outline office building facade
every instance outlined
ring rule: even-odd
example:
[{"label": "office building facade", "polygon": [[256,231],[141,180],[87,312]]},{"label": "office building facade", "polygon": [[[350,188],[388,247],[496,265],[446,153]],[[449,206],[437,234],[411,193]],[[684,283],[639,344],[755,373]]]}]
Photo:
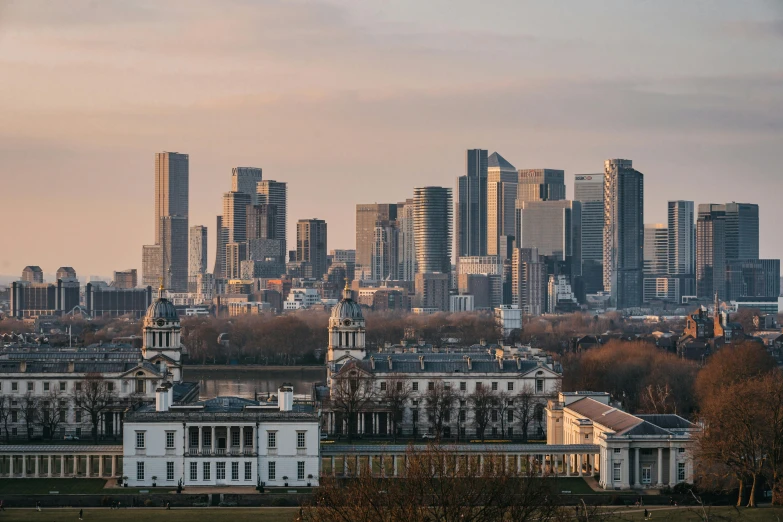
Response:
[{"label": "office building facade", "polygon": [[414,189],[414,226],[417,273],[438,272],[447,274],[451,273],[452,232],[451,228],[452,218],[452,189],[441,187],[421,187]]},{"label": "office building facade", "polygon": [[574,200],[581,203],[581,223],[582,245],[581,251],[582,261],[582,279],[585,293],[592,294],[603,290],[603,239],[604,217],[604,176],[601,172],[596,174],[579,174],[575,176],[574,191]]},{"label": "office building facade", "polygon": [[564,170],[548,169],[520,169],[518,172],[518,189],[517,200],[520,202],[547,201],[562,200],[566,198],[565,175]]},{"label": "office building facade", "polygon": [[371,204],[356,204],[356,265],[369,268],[372,264],[372,256],[373,246],[375,239],[375,228],[378,222],[383,222],[387,223],[397,219],[397,212],[398,206],[395,204],[382,204],[375,203]]},{"label": "office building facade", "polygon": [[446,273],[428,273],[420,272],[415,275],[415,291],[414,308],[435,309],[439,311],[449,311],[450,305],[449,299],[450,295],[450,274]]},{"label": "office building facade", "polygon": [[488,157],[487,182],[487,255],[500,255],[504,238],[515,235],[515,209],[518,187],[518,173],[515,167],[496,152]]},{"label": "office building facade", "polygon": [[605,160],[604,185],[604,239],[603,258],[604,290],[610,292],[612,304],[619,309],[641,306],[643,298],[644,194],[644,177],[642,173],[634,169],[631,160],[621,159]]},{"label": "office building facade", "polygon": [[320,280],[327,271],[327,224],[323,219],[302,219],[297,222],[297,254],[296,261],[301,262],[308,263],[312,271],[310,276]]},{"label": "office building facade", "polygon": [[726,300],[731,301],[741,298],[757,298],[762,297],[777,298],[780,293],[780,259],[744,259],[727,261],[726,272]]},{"label": "office building facade", "polygon": [[397,265],[397,279],[407,281],[414,281],[415,273],[417,272],[414,218],[414,199],[407,199],[406,201],[397,204],[397,231],[398,235],[397,246],[397,252],[398,256]]},{"label": "office building facade", "polygon": [[512,255],[512,305],[516,306],[524,313],[530,315],[542,315],[546,309],[546,300],[548,289],[548,283],[546,266],[535,248],[514,248]]},{"label": "office building facade", "polygon": [[128,269],[114,272],[112,286],[116,288],[127,289],[137,288],[138,284],[138,280],[137,269]]},{"label": "office building facade", "polygon": [[681,296],[696,296],[696,240],[695,207],[693,201],[668,201],[668,273],[670,277],[680,280],[680,289],[681,293],[676,300],[680,301]]},{"label": "office building facade", "polygon": [[239,192],[247,194],[251,196],[251,204],[257,204],[258,200],[257,184],[262,181],[262,169],[254,167],[236,167],[232,169],[232,192]]},{"label": "office building facade", "polygon": [[23,269],[21,279],[22,281],[32,283],[43,283],[43,272],[40,266],[34,265],[36,266],[27,266]]},{"label": "office building facade", "polygon": [[190,235],[188,269],[188,292],[195,292],[197,275],[206,273],[207,267],[207,254],[208,242],[207,227],[199,225],[190,228]]},{"label": "office building facade", "polygon": [[457,210],[456,223],[457,245],[457,256],[481,256],[486,255],[487,243],[487,177],[488,161],[487,150],[479,149],[471,149],[466,151],[466,174],[457,178]]},{"label": "office building facade", "polygon": [[582,263],[581,250],[582,243],[581,234],[581,204],[575,201],[563,200],[551,201],[521,201],[517,210],[517,220],[516,243],[518,247],[528,249],[533,248],[537,249],[539,255],[565,262],[568,267],[569,282],[573,284],[576,277],[581,276],[581,267]]},{"label": "office building facade", "polygon": [[256,185],[258,199],[256,204],[274,205],[276,209],[275,224],[276,231],[275,239],[283,241],[284,251],[287,247],[287,183],[270,180],[263,180]]}]

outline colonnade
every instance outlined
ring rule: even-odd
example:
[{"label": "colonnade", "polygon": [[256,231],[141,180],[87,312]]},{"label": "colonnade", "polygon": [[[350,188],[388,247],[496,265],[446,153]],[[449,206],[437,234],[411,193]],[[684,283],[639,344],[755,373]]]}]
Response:
[{"label": "colonnade", "polygon": [[108,453],[46,453],[45,448],[41,448],[41,452],[16,452],[0,451],[0,476],[18,478],[47,478],[58,477],[109,478],[121,476],[122,468],[122,449]]}]

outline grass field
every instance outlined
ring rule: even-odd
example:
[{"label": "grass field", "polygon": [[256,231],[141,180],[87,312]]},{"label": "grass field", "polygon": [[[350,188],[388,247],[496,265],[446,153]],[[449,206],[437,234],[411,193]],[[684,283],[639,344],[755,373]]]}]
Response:
[{"label": "grass field", "polygon": [[[770,522],[783,521],[783,508],[774,507],[744,508],[737,509],[728,507],[721,507],[717,508],[708,508],[707,512],[712,520],[746,522]],[[674,509],[652,507],[648,508],[652,513],[652,520],[671,522],[695,522],[704,520],[703,513],[695,508],[686,508]],[[623,510],[616,515],[616,521],[644,521],[643,508],[637,511],[630,512]]]},{"label": "grass field", "polygon": [[[162,509],[144,508],[113,510],[102,508],[84,508],[84,521],[133,522],[186,522],[213,521],[221,519],[229,519],[233,522],[261,521],[266,522],[292,522],[298,515],[298,508],[209,508],[173,509],[169,511]],[[0,520],[7,522],[44,522],[78,520],[79,509],[66,509],[52,508],[45,509],[40,513],[33,509],[9,509],[0,514]]]},{"label": "grass field", "polygon": [[[139,492],[138,488],[116,488],[104,489],[106,479],[67,478],[61,479],[57,478],[47,479],[0,479],[0,495],[19,494],[47,494],[51,491],[57,491],[61,494],[134,494]],[[170,491],[170,488],[148,488],[149,492],[164,493]]]}]

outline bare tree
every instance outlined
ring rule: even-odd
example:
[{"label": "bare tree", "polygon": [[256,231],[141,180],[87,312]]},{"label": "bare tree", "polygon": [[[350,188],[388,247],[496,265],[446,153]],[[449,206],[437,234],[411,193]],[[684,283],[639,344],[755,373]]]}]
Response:
[{"label": "bare tree", "polygon": [[11,397],[3,395],[0,398],[0,424],[4,428],[5,434],[6,442],[10,442],[10,433],[8,425],[11,417]]},{"label": "bare tree", "polygon": [[411,396],[412,390],[411,382],[401,374],[393,374],[384,381],[385,390],[382,390],[382,397],[389,411],[390,419],[392,425],[393,439],[396,443],[399,429],[399,426],[402,421],[407,402]]},{"label": "bare tree", "polygon": [[507,428],[513,423],[514,417],[514,396],[505,391],[497,393],[495,404],[493,406],[498,414],[501,430],[501,437],[506,437]]},{"label": "bare tree", "polygon": [[374,377],[357,368],[356,363],[348,363],[340,372],[332,377],[332,385],[330,391],[329,408],[337,415],[347,423],[346,437],[349,443],[356,432],[358,417],[376,397]]},{"label": "bare tree", "polygon": [[74,407],[81,410],[90,417],[92,437],[96,443],[98,440],[98,431],[101,414],[110,408],[115,399],[115,392],[111,388],[110,383],[103,378],[100,374],[94,373],[86,375],[84,380],[75,383],[74,390],[72,397]]},{"label": "bare tree", "polygon": [[495,395],[490,389],[484,386],[480,386],[481,383],[477,382],[475,391],[467,397],[473,410],[475,428],[477,437],[483,441],[485,438],[485,432],[490,420],[492,405]]},{"label": "bare tree", "polygon": [[425,405],[428,421],[430,425],[434,430],[436,439],[440,440],[444,434],[444,430],[452,421],[452,414],[457,397],[450,384],[439,379],[428,384],[428,388],[425,394]]},{"label": "bare tree", "polygon": [[640,411],[645,413],[658,414],[677,414],[677,405],[673,398],[672,390],[668,382],[663,384],[650,384],[645,387],[640,402]]},{"label": "bare tree", "polygon": [[526,443],[528,439],[529,428],[534,416],[535,406],[539,403],[532,385],[525,384],[518,393],[515,398],[515,406],[523,440]]},{"label": "bare tree", "polygon": [[28,441],[32,439],[33,433],[39,417],[39,400],[31,391],[22,396],[19,402],[22,419],[25,425]]},{"label": "bare tree", "polygon": [[48,436],[49,440],[53,440],[59,428],[65,421],[60,412],[61,403],[68,401],[68,397],[57,388],[53,388],[46,396],[41,399],[41,405],[40,414],[38,419],[38,423],[42,430],[44,437]]}]

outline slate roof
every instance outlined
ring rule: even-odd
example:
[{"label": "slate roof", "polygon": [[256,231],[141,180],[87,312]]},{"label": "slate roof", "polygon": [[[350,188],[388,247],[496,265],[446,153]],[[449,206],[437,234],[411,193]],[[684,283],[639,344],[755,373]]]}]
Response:
[{"label": "slate roof", "polygon": [[[179,405],[175,403],[174,408],[164,412],[157,412],[154,404],[144,405],[126,414],[125,422],[154,422],[173,421],[190,422],[213,421],[217,422],[234,420],[243,421],[310,421],[317,422],[318,418],[312,405],[302,404],[294,404],[292,411],[280,411],[275,402],[269,403],[231,396],[226,397],[217,397],[205,400]],[[267,405],[268,409],[258,409]],[[175,408],[181,405],[188,408]]]},{"label": "slate roof", "polygon": [[592,421],[608,428],[614,431],[619,435],[645,421],[616,408],[602,403],[587,397],[574,402],[567,406],[567,408]]},{"label": "slate roof", "polygon": [[517,169],[511,164],[497,152],[493,152],[488,158],[488,168],[497,168],[515,170]]},{"label": "slate roof", "polygon": [[622,435],[631,436],[660,435],[666,436],[672,433],[655,425],[646,421],[644,421],[629,429],[622,433]]},{"label": "slate roof", "polygon": [[688,430],[697,428],[696,425],[683,418],[678,415],[670,414],[641,414],[636,416],[657,426],[666,430]]},{"label": "slate roof", "polygon": [[[519,367],[515,359],[502,359],[502,366],[496,357],[486,353],[473,353],[469,354],[455,353],[430,353],[426,354],[406,353],[397,353],[393,354],[380,354],[376,358],[374,355],[375,369],[372,368],[372,362],[369,357],[367,359],[354,361],[357,367],[374,374],[397,373],[425,374],[430,373],[465,373],[469,374],[486,373],[502,373],[515,374],[526,373],[539,367],[538,361],[520,359]],[[346,363],[336,365],[336,371],[340,370]],[[471,369],[468,368],[468,360],[464,357],[471,357]],[[424,369],[422,369],[420,356],[424,359]],[[552,371],[545,366],[541,366],[542,370],[546,369]],[[391,370],[389,366],[389,358],[392,362]]]}]

